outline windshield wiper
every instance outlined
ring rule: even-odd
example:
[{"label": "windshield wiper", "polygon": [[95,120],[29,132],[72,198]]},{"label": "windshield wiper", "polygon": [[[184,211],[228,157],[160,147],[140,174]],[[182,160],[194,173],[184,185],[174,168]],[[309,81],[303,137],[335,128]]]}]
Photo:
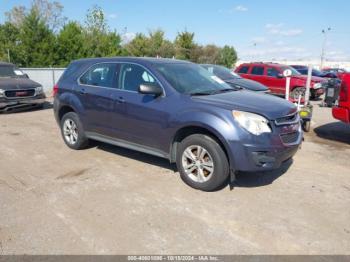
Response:
[{"label": "windshield wiper", "polygon": [[217,94],[221,93],[230,92],[236,91],[239,89],[233,88],[229,88],[225,89],[222,89],[214,91],[213,94]]},{"label": "windshield wiper", "polygon": [[191,96],[204,96],[211,95],[214,93],[212,92],[193,92],[195,93],[190,93]]}]

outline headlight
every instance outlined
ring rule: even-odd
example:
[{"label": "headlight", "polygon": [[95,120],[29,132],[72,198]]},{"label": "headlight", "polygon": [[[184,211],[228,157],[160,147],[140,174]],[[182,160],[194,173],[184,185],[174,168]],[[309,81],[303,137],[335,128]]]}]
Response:
[{"label": "headlight", "polygon": [[0,89],[0,97],[4,97],[5,95],[4,96],[5,92],[3,89]]},{"label": "headlight", "polygon": [[264,133],[272,133],[271,129],[268,124],[269,122],[267,119],[259,115],[247,112],[239,111],[233,111],[232,113],[234,118],[239,124],[242,127],[251,133],[258,136]]},{"label": "headlight", "polygon": [[43,93],[43,87],[41,86],[37,87],[35,89],[35,95],[38,95]]},{"label": "headlight", "polygon": [[317,83],[313,85],[313,88],[317,89],[322,88],[322,84],[321,83]]}]

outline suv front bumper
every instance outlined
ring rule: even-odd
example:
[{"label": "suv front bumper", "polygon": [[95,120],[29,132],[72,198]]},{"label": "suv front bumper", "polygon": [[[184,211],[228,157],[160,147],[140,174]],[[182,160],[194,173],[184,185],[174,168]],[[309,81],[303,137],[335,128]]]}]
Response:
[{"label": "suv front bumper", "polygon": [[43,105],[46,101],[46,97],[44,93],[34,97],[17,99],[12,99],[0,98],[0,112],[6,112],[18,109],[35,107]]},{"label": "suv front bumper", "polygon": [[[252,172],[267,171],[277,169],[285,162],[291,159],[297,152],[303,140],[303,133],[300,125],[295,141],[289,144],[282,143],[281,134],[268,134],[260,139],[265,142],[261,143],[256,140],[256,143],[242,143],[239,141],[231,141],[229,145],[230,147],[230,161],[232,169],[238,171]],[[254,138],[249,140],[254,142]]]}]

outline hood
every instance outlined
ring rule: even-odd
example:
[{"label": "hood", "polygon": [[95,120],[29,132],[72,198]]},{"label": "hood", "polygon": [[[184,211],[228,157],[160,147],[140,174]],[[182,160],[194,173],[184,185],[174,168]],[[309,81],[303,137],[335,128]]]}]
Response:
[{"label": "hood", "polygon": [[30,89],[41,86],[40,84],[27,78],[0,78],[0,89],[6,90],[13,90]]},{"label": "hood", "polygon": [[269,89],[265,86],[262,84],[252,80],[241,78],[231,78],[233,79],[228,79],[224,81],[233,87],[243,88],[252,91],[268,91]]},{"label": "hood", "polygon": [[[324,78],[315,76],[312,76],[311,81],[316,83],[325,82],[327,81]],[[307,76],[305,75],[293,75],[292,78],[302,80],[306,82],[307,80]]]},{"label": "hood", "polygon": [[196,101],[222,107],[231,110],[240,110],[263,115],[270,120],[274,120],[294,113],[297,111],[297,107],[292,103],[281,98],[266,94],[257,93],[244,90],[239,90],[241,91],[237,91],[213,95],[205,96],[196,96],[191,98]]}]

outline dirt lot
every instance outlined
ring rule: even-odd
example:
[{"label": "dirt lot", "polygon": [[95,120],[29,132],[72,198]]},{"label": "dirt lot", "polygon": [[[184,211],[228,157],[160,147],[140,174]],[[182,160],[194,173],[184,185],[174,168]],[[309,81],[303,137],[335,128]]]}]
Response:
[{"label": "dirt lot", "polygon": [[77,152],[68,149],[63,142],[50,109],[4,115],[0,115],[0,254],[205,254],[350,254],[350,128],[332,119],[330,109],[316,106],[313,125],[316,131],[306,135],[303,147],[296,156],[293,163],[275,172],[255,174],[239,174],[235,189],[231,191],[228,187],[214,193],[205,193],[193,190],[183,183],[174,169],[166,160],[103,144],[98,144],[90,149]]}]

